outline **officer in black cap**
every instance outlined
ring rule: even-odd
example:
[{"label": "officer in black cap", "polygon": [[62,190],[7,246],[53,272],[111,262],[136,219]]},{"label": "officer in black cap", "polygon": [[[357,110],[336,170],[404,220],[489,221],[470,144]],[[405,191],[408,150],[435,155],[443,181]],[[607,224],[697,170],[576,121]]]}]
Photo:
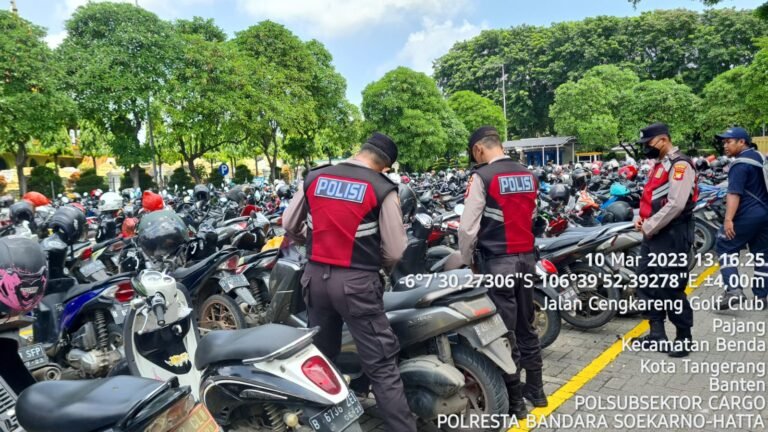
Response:
[{"label": "officer in black cap", "polygon": [[765,222],[768,218],[768,196],[763,168],[766,159],[755,148],[747,131],[739,127],[732,127],[715,137],[720,141],[727,156],[734,157],[728,172],[728,192],[726,198],[726,212],[723,225],[718,232],[716,239],[716,253],[720,260],[720,269],[726,291],[719,304],[719,310],[737,308],[744,299],[743,288],[739,282],[740,251],[748,246],[755,263],[752,291],[754,295],[754,310],[762,310],[768,308],[768,243],[768,226]]},{"label": "officer in black cap", "polygon": [[[671,357],[687,357],[691,344],[691,330],[693,323],[693,313],[685,292],[688,279],[687,261],[693,244],[693,213],[698,193],[695,167],[692,160],[673,146],[667,124],[655,123],[641,130],[639,143],[645,157],[656,161],[649,175],[649,179],[644,188],[640,206],[640,217],[635,223],[635,228],[643,233],[639,264],[637,271],[638,275],[659,275],[647,278],[647,284],[638,290],[640,298],[649,302],[650,308],[646,311],[650,324],[650,334],[637,339],[644,350],[668,352]],[[671,344],[667,339],[664,322],[667,317],[677,328],[676,340]],[[662,267],[658,262],[671,263]],[[672,302],[678,307],[670,307]]]},{"label": "officer in black cap", "polygon": [[338,356],[341,346],[342,325],[346,324],[355,343],[364,372],[370,380],[379,410],[389,431],[416,432],[415,420],[409,408],[397,363],[400,346],[384,311],[382,283],[378,275],[381,268],[391,269],[402,256],[407,242],[396,186],[385,174],[396,160],[398,153],[395,143],[385,134],[374,133],[355,156],[337,165],[325,165],[311,170],[283,216],[283,225],[289,239],[306,244],[308,262],[301,280],[308,312],[309,327],[320,326],[320,331],[315,339],[316,347],[333,361]]}]

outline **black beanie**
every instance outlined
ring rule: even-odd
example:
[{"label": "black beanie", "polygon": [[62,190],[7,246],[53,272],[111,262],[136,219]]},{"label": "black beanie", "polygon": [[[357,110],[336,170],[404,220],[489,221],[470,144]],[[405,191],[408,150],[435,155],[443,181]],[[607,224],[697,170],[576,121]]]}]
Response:
[{"label": "black beanie", "polygon": [[500,139],[500,136],[498,131],[495,127],[491,126],[481,126],[472,133],[469,139],[468,146],[468,152],[470,160],[474,161],[472,150],[473,145],[484,138],[491,136],[494,136]]},{"label": "black beanie", "polygon": [[375,131],[362,147],[362,149],[371,149],[382,153],[387,156],[392,164],[397,160],[398,155],[398,151],[397,147],[393,141],[389,136]]}]

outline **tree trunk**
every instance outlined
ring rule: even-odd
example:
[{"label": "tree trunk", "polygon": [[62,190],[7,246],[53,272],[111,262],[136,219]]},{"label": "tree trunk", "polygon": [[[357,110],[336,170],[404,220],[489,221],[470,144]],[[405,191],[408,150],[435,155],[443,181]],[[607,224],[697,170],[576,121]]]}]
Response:
[{"label": "tree trunk", "polygon": [[140,188],[139,174],[139,170],[140,168],[138,164],[134,164],[132,168],[131,169],[131,176],[133,183],[133,187],[136,188]]},{"label": "tree trunk", "polygon": [[327,154],[328,158],[329,164],[332,164],[332,154],[330,152]]},{"label": "tree trunk", "polygon": [[22,142],[23,143],[19,143],[15,158],[17,174],[20,195],[26,194],[27,190],[27,183],[26,179],[24,175],[24,166],[26,165],[27,157],[26,145]]},{"label": "tree trunk", "polygon": [[56,174],[58,175],[59,173],[59,155],[60,154],[56,153],[53,155],[54,159],[54,169]]},{"label": "tree trunk", "polygon": [[96,156],[92,156],[91,155],[92,159],[94,170],[97,170],[97,160]]},{"label": "tree trunk", "polygon": [[194,164],[195,158],[190,156],[187,160],[187,162],[188,168],[190,172],[190,175],[194,180],[196,184],[200,184],[201,183],[201,179],[196,169]]}]

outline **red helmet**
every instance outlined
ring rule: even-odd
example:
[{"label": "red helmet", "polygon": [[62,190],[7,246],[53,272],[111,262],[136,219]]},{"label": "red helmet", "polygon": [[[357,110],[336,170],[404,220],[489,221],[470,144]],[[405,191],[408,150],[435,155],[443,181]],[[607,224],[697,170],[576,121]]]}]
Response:
[{"label": "red helmet", "polygon": [[164,202],[162,196],[159,195],[150,191],[145,191],[142,196],[142,207],[146,212],[150,212],[164,209]]},{"label": "red helmet", "polygon": [[715,161],[718,158],[714,155],[710,155],[706,158],[707,162],[711,163]]},{"label": "red helmet", "polygon": [[628,165],[619,169],[618,174],[619,172],[619,175],[624,177],[629,180],[634,180],[637,175],[638,170],[637,169],[637,168],[632,165]]},{"label": "red helmet", "polygon": [[121,232],[122,238],[129,238],[134,236],[138,223],[138,218],[125,218],[122,224]]},{"label": "red helmet", "polygon": [[30,191],[23,195],[22,199],[28,201],[36,207],[48,205],[50,204],[50,200],[44,195],[38,192],[34,191]]}]

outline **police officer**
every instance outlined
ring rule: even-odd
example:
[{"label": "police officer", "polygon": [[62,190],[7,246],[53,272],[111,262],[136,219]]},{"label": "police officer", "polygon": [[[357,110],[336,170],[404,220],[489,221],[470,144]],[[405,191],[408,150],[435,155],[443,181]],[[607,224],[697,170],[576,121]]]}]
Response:
[{"label": "police officer", "polygon": [[[691,159],[683,154],[672,144],[668,127],[662,123],[655,123],[641,130],[639,143],[643,148],[645,157],[656,160],[643,191],[640,207],[640,217],[635,223],[635,228],[643,233],[640,259],[637,271],[638,275],[658,275],[662,277],[649,277],[647,285],[638,289],[640,298],[649,301],[651,306],[646,312],[651,326],[649,335],[638,338],[644,349],[667,352],[670,357],[683,357],[688,355],[691,341],[691,328],[693,324],[693,313],[685,292],[688,278],[687,261],[693,242],[693,231],[694,223],[692,215],[698,193],[695,168]],[[666,317],[675,325],[677,333],[675,343],[669,344],[667,339],[664,323]],[[671,307],[670,302],[683,307]]]},{"label": "police officer", "polygon": [[763,172],[764,159],[760,153],[754,149],[749,135],[745,129],[733,126],[715,137],[722,142],[726,155],[737,158],[731,163],[728,175],[728,192],[726,198],[726,216],[716,238],[716,252],[720,260],[720,268],[726,291],[719,305],[721,310],[725,310],[738,303],[744,296],[739,280],[738,264],[740,251],[749,245],[750,253],[754,255],[754,276],[753,281],[754,309],[758,310],[767,309],[768,283],[768,226],[765,222],[768,218],[768,193]]},{"label": "police officer", "polygon": [[340,352],[342,327],[345,322],[355,342],[364,372],[371,381],[377,404],[389,431],[416,431],[415,420],[409,408],[397,364],[399,343],[384,312],[382,284],[378,274],[380,267],[391,268],[401,257],[407,243],[397,193],[397,187],[385,174],[396,160],[398,152],[394,142],[384,134],[374,133],[353,158],[334,166],[327,165],[311,170],[283,216],[284,227],[289,238],[301,242],[306,240],[308,262],[301,281],[308,310],[309,325],[321,327],[314,344],[330,359],[335,359]]},{"label": "police officer", "polygon": [[[532,227],[536,210],[537,182],[533,175],[524,166],[505,155],[498,131],[489,125],[476,130],[470,137],[468,150],[471,159],[479,163],[472,172],[465,196],[465,206],[461,219],[458,235],[459,247],[464,263],[473,267],[475,271],[483,274],[520,275],[535,273],[534,237]],[[509,331],[508,335],[515,363],[526,370],[526,385],[522,387],[519,374],[504,376],[509,396],[510,414],[522,419],[527,413],[523,395],[536,406],[547,406],[547,400],[543,389],[541,352],[538,336],[533,326],[534,316],[533,288],[525,285],[524,276],[515,279],[514,286],[498,286],[490,288],[489,294]]]}]

